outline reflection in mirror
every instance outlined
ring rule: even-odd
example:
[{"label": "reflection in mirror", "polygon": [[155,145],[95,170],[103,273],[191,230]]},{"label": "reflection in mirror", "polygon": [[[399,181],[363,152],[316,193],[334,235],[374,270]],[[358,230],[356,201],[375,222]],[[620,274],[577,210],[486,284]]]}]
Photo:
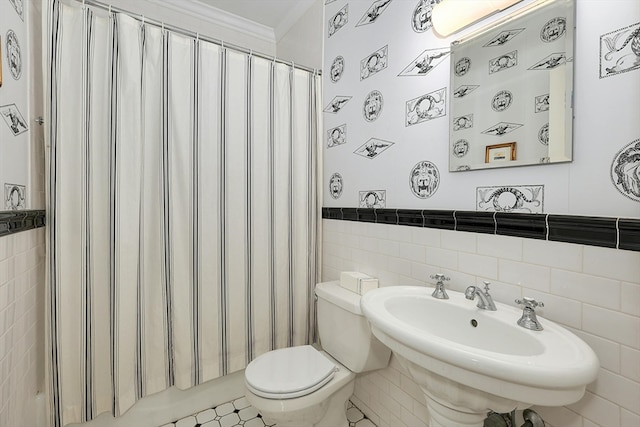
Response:
[{"label": "reflection in mirror", "polygon": [[460,171],[501,167],[564,162],[572,161],[572,120],[574,25],[575,0],[542,0],[531,3],[496,23],[489,25],[462,39],[452,43],[451,54],[450,171]]}]

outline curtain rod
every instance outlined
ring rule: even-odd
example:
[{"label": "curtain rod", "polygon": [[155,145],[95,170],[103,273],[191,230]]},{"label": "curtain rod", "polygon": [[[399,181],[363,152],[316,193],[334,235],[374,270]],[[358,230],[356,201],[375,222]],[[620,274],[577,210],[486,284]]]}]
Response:
[{"label": "curtain rod", "polygon": [[318,69],[308,67],[296,64],[292,61],[287,61],[280,59],[275,56],[268,55],[258,52],[246,48],[209,37],[201,35],[200,33],[169,25],[164,23],[127,10],[106,4],[96,0],[74,0],[77,2],[97,8],[108,11],[120,13],[127,15],[143,23],[152,25],[156,27],[168,30],[185,36],[215,44],[221,47],[233,50],[239,52],[282,64],[317,75],[322,75],[322,71]]}]

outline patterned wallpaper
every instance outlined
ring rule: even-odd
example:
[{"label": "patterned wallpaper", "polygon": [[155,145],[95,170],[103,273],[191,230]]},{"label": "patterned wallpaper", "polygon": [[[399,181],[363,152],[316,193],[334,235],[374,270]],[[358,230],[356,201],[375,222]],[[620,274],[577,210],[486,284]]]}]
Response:
[{"label": "patterned wallpaper", "polygon": [[23,0],[7,0],[0,3],[0,50],[1,54],[0,93],[0,183],[0,193],[4,199],[0,205],[0,210],[10,210],[25,209],[27,205],[29,148],[29,111],[28,96],[29,76],[27,70],[28,53],[26,48],[28,44],[27,33],[26,10],[27,4],[23,4]]},{"label": "patterned wallpaper", "polygon": [[[456,163],[449,150],[450,129],[457,126],[463,129],[473,118],[450,117],[450,102],[462,93],[468,94],[478,87],[472,83],[450,87],[450,43],[485,25],[478,24],[447,38],[438,37],[431,28],[431,11],[437,0],[325,0],[324,93],[324,207],[356,207],[472,210],[640,217],[640,111],[640,102],[631,93],[640,93],[640,3],[634,0],[618,0],[608,7],[606,1],[577,2],[575,58],[551,52],[521,64],[525,69],[545,66],[549,61],[574,62],[574,157],[571,163],[459,172],[449,172],[451,158],[454,169],[465,165]],[[545,93],[536,93],[525,100],[532,113],[520,121],[503,120],[514,124],[513,135],[530,127],[539,146],[545,143]],[[495,36],[492,47],[495,59],[494,69],[502,70],[498,57],[514,65],[518,58],[516,44],[531,38],[519,27]],[[532,25],[539,43],[549,47],[572,31],[570,24],[563,30],[561,16],[545,16]],[[487,115],[521,99],[524,87],[505,84],[505,88],[495,88],[487,105]],[[460,58],[456,59],[460,71],[478,69]],[[469,149],[461,142],[456,149],[462,152]],[[544,151],[534,155],[544,164]],[[531,4],[532,0],[525,0],[515,8]],[[499,19],[505,13],[492,16],[489,20]],[[476,131],[490,131],[491,125]],[[497,71],[504,76],[510,71]]]}]

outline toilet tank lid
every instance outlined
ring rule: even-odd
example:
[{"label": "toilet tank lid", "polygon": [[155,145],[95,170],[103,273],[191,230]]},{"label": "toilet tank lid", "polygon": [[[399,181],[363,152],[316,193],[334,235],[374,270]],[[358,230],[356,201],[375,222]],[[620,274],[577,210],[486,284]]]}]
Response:
[{"label": "toilet tank lid", "polygon": [[317,283],[315,290],[317,296],[348,311],[358,315],[363,315],[360,306],[361,295],[355,293],[344,288],[339,285],[339,281],[330,281],[330,282]]}]

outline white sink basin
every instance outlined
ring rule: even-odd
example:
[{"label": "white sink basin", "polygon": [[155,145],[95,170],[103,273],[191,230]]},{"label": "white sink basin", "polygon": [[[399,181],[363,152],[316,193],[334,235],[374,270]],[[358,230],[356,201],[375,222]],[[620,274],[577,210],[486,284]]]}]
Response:
[{"label": "white sink basin", "polygon": [[[450,299],[442,300],[431,297],[431,288],[412,286],[394,286],[372,290],[361,299],[362,310],[371,324],[373,333],[379,340],[389,347],[411,373],[433,404],[472,415],[473,411],[486,416],[486,409],[504,412],[533,405],[562,406],[576,402],[583,396],[586,385],[595,380],[599,367],[598,359],[590,347],[569,331],[546,319],[541,319],[544,331],[531,331],[516,324],[523,310],[496,302],[497,312],[478,309],[475,301],[467,300],[461,292],[448,291]],[[445,417],[438,422],[444,425],[483,425],[455,421]],[[440,425],[433,419],[431,425]]]}]

